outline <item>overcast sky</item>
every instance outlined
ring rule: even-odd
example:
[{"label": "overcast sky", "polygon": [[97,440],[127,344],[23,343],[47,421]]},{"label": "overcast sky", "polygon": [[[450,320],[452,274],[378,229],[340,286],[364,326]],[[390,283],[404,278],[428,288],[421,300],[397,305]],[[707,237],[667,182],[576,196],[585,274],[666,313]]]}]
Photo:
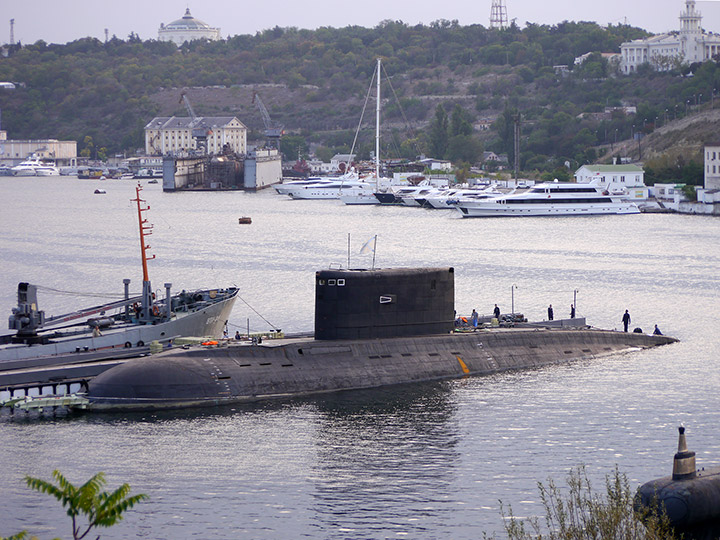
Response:
[{"label": "overcast sky", "polygon": [[[360,2],[339,2],[335,0],[275,0],[256,2],[232,0],[175,1],[171,0],[125,0],[121,1],[93,0],[0,0],[0,43],[8,43],[10,38],[10,18],[15,20],[14,38],[24,44],[30,44],[40,39],[50,43],[64,43],[88,36],[104,39],[104,29],[124,40],[130,32],[135,32],[143,39],[156,39],[158,27],[181,18],[188,6],[193,16],[221,30],[222,36],[249,34],[275,26],[313,29],[322,26],[342,27],[352,25],[371,27],[386,19],[401,20],[408,24],[429,23],[437,19],[458,20],[462,25],[477,24],[488,26],[492,0],[456,0],[413,2],[405,0],[364,0]],[[514,19],[522,27],[527,22],[552,25],[564,21],[593,21],[603,24],[627,23],[657,33],[679,29],[679,13],[684,10],[685,0],[576,0],[568,2],[555,0],[505,0],[509,19]],[[720,33],[720,0],[697,1],[697,6],[703,15],[703,27],[708,31]]]}]

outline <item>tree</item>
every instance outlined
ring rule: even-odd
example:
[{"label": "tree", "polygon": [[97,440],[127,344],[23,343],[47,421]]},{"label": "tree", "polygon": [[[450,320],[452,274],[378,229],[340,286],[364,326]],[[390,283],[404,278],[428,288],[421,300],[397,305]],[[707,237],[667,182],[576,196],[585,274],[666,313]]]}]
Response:
[{"label": "tree", "polygon": [[466,162],[472,164],[476,163],[483,151],[481,143],[476,139],[470,135],[455,135],[448,140],[447,158],[454,163],[461,162]]},{"label": "tree", "polygon": [[95,147],[92,136],[88,135],[84,137],[83,144],[86,146],[80,152],[80,156],[90,158],[92,157],[95,151]]},{"label": "tree", "polygon": [[[107,483],[102,472],[96,474],[80,487],[73,486],[57,469],[51,473],[58,485],[40,479],[27,476],[25,478],[27,485],[33,490],[53,496],[67,508],[67,514],[72,518],[73,540],[79,540],[85,538],[94,527],[109,527],[115,524],[123,518],[123,513],[131,508],[137,503],[148,498],[146,494],[140,494],[129,496],[130,487],[126,482],[110,494],[100,490]],[[86,527],[77,523],[77,519],[80,514],[86,516],[88,522]]]},{"label": "tree", "polygon": [[280,139],[280,147],[284,160],[289,161],[300,159],[303,156],[307,156],[307,144],[305,138],[301,135],[286,135]]},{"label": "tree", "polygon": [[437,106],[434,119],[431,123],[429,137],[429,151],[432,157],[439,159],[443,159],[448,147],[449,138],[448,123],[448,116],[442,104]]},{"label": "tree", "polygon": [[472,123],[472,119],[467,111],[458,104],[456,104],[453,109],[450,119],[449,132],[451,137],[462,135],[471,135],[473,130]]}]

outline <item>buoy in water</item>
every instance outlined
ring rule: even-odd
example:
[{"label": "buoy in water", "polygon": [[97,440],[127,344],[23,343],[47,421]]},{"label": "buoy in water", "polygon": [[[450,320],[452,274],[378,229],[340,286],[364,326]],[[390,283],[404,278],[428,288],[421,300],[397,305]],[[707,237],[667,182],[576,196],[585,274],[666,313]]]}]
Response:
[{"label": "buoy in water", "polygon": [[239,224],[250,224],[252,223],[252,219],[249,217],[240,217],[238,221],[239,221]]}]

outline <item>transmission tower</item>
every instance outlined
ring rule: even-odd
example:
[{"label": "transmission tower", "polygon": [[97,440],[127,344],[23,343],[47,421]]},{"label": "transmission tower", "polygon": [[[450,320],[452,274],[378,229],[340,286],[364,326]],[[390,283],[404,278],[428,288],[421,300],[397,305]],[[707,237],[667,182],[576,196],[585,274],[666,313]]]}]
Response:
[{"label": "transmission tower", "polygon": [[504,0],[493,0],[492,3],[490,21],[490,28],[501,29],[506,29],[508,26],[508,19],[507,12]]},{"label": "transmission tower", "polygon": [[12,19],[10,19],[10,45],[14,45],[15,44],[14,41],[14,18]]}]

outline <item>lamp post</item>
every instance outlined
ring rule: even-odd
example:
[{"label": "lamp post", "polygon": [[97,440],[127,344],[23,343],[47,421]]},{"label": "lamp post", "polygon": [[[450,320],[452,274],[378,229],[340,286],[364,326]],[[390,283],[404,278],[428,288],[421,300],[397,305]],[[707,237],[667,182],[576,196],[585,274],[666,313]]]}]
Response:
[{"label": "lamp post", "polygon": [[573,292],[573,305],[575,309],[576,315],[578,312],[577,307],[577,295],[578,291],[576,288]]},{"label": "lamp post", "polygon": [[513,284],[511,287],[511,313],[514,317],[514,290],[517,289],[517,285]]}]

